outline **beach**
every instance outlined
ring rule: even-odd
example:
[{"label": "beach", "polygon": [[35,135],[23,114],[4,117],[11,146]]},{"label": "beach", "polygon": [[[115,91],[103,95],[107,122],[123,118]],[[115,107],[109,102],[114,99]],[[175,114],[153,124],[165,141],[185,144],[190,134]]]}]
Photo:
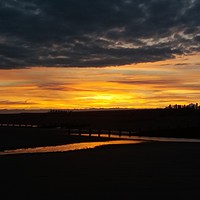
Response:
[{"label": "beach", "polygon": [[200,196],[199,192],[200,170],[200,147],[199,143],[184,143],[162,142],[145,142],[145,143],[126,145],[113,145],[103,146],[92,149],[55,153],[28,154],[0,156],[1,170],[1,184],[2,182],[1,192],[5,199],[71,199],[134,199],[140,197],[151,197],[186,198],[192,199]]}]

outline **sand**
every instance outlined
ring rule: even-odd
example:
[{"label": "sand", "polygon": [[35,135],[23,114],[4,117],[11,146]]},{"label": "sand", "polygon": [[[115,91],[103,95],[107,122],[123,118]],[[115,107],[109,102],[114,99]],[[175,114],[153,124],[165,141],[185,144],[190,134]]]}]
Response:
[{"label": "sand", "polygon": [[176,199],[197,199],[200,195],[200,147],[199,143],[183,143],[161,142],[148,142],[139,144],[127,145],[122,145],[104,146],[93,149],[73,151],[62,153],[27,154],[19,155],[14,155],[0,156],[1,176],[1,196],[6,195],[1,199],[52,199],[56,200],[65,199],[134,199],[158,197],[161,199],[167,198]]}]

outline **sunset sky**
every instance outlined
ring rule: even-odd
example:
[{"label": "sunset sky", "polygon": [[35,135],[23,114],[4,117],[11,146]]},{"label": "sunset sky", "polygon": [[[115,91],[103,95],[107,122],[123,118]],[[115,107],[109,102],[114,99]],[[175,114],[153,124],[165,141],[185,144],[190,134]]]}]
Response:
[{"label": "sunset sky", "polygon": [[165,107],[171,104],[186,104],[200,102],[200,0],[194,0],[28,0],[0,0],[0,109],[70,109],[101,108],[152,108]]}]

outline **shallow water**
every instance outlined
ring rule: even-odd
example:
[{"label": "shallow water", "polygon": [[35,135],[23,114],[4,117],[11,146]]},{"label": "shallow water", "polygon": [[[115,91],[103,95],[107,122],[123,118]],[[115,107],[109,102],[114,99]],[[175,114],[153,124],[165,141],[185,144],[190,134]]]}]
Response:
[{"label": "shallow water", "polygon": [[152,141],[156,141],[171,142],[195,142],[200,143],[200,139],[184,138],[175,138],[159,137],[154,137],[138,136],[130,136],[132,137],[126,136],[122,136],[119,138],[124,139],[133,139],[137,140]]},{"label": "shallow water", "polygon": [[136,140],[112,140],[114,141],[96,142],[87,142],[77,143],[62,145],[52,146],[42,147],[28,148],[24,148],[12,150],[7,150],[0,152],[0,155],[16,154],[33,153],[38,153],[57,152],[63,152],[77,150],[85,149],[94,148],[98,146],[108,145],[121,144],[134,144],[143,142],[144,141]]},{"label": "shallow water", "polygon": [[[112,139],[119,139],[119,138],[123,140],[132,140],[149,141],[155,141],[172,142],[195,142],[200,143],[200,139],[186,138],[177,138],[161,137],[156,137],[140,136],[133,136],[135,135],[129,136],[128,134],[126,135],[120,135],[122,136],[111,134],[109,138]],[[105,138],[107,137],[108,139],[108,134],[101,134],[101,137],[105,137]],[[98,134],[92,134],[93,137],[98,137]],[[83,136],[88,136],[87,132],[86,134],[80,134]],[[76,133],[72,134],[70,135],[79,135]]]},{"label": "shallow water", "polygon": [[[33,153],[39,153],[58,152],[62,152],[78,150],[85,149],[94,148],[100,146],[106,145],[125,144],[134,144],[141,143],[147,141],[152,141],[171,142],[191,142],[200,143],[200,139],[177,138],[154,137],[136,136],[124,136],[126,135],[119,136],[113,135],[109,138],[117,139],[121,138],[121,140],[115,140],[100,142],[87,142],[68,144],[64,145],[50,146],[43,147],[27,148],[23,148],[19,149],[11,150],[0,151],[0,155],[18,154]],[[102,137],[108,137],[107,134],[101,134]],[[93,137],[98,137],[98,134],[93,134]],[[88,134],[82,134],[82,136],[88,136]],[[78,135],[76,134],[71,134],[74,135]]]}]

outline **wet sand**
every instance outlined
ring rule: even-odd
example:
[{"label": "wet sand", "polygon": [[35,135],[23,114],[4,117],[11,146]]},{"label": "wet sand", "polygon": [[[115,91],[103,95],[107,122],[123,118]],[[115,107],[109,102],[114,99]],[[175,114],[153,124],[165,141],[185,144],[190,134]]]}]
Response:
[{"label": "wet sand", "polygon": [[14,155],[0,156],[1,176],[1,196],[5,195],[4,199],[73,199],[137,199],[142,197],[149,198],[153,197],[179,199],[183,198],[194,199],[200,196],[199,188],[200,176],[200,147],[199,143],[183,143],[161,142],[149,142],[140,144],[126,145],[122,145],[104,146],[93,149],[81,150],[62,153],[54,153],[32,154]]}]

